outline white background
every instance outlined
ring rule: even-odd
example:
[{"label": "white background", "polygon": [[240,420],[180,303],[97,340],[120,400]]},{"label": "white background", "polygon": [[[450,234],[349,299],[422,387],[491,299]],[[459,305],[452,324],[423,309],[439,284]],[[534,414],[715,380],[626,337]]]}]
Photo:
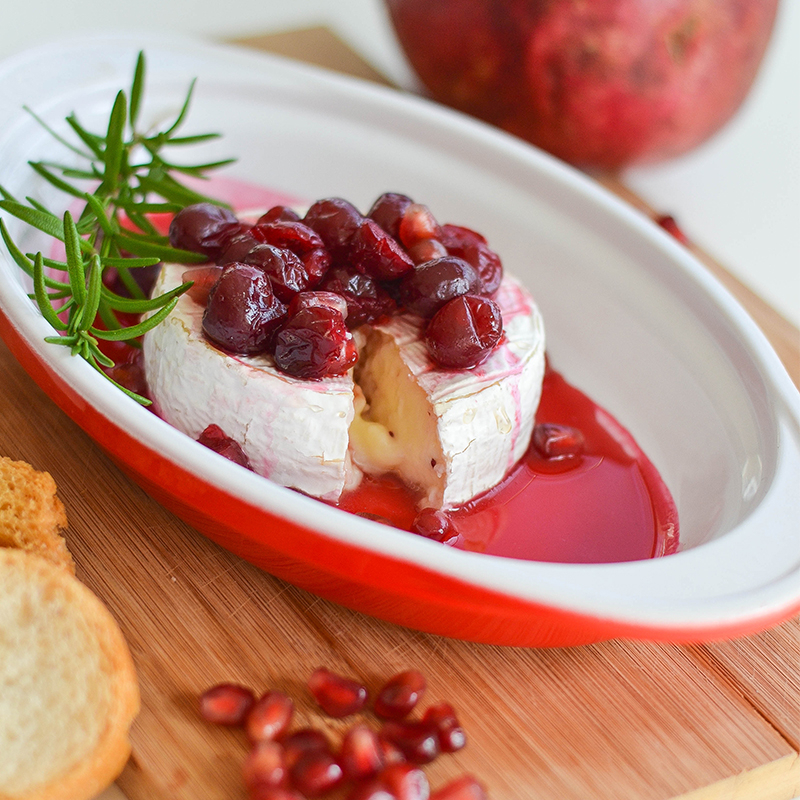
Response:
[{"label": "white background", "polygon": [[[800,326],[800,46],[800,1],[783,0],[774,37],[753,92],[735,119],[710,142],[688,156],[664,166],[633,171],[627,177],[629,184],[657,209],[675,215],[687,234],[796,325]],[[3,1],[0,10],[0,58],[78,33],[105,32],[126,29],[193,34],[210,39],[253,35],[325,23],[384,74],[406,89],[416,86],[393,36],[379,0],[237,0],[225,3],[215,0],[138,0],[134,3],[120,3],[113,0],[72,0],[68,3],[47,0]],[[122,795],[112,787],[101,800],[114,800]]]}]

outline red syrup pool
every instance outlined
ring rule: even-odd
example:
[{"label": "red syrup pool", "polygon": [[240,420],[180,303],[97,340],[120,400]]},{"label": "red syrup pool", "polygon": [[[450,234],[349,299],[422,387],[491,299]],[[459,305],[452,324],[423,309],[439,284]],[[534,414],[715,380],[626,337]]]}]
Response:
[{"label": "red syrup pool", "polygon": [[[550,461],[540,457],[533,445],[500,484],[463,507],[448,512],[459,535],[449,546],[488,554],[535,561],[570,563],[605,563],[641,560],[675,553],[678,548],[678,515],[672,496],[658,472],[627,430],[602,408],[548,366],[536,419],[537,423],[559,423],[579,429],[586,440],[583,454],[578,460]],[[366,477],[357,489],[344,495],[337,505],[343,510],[382,521],[410,532],[417,513],[414,493],[393,477]],[[214,194],[237,208],[267,208],[275,204],[300,205],[296,198],[236,181],[214,179]],[[103,342],[117,363],[114,378],[143,395],[147,392],[140,361],[128,347]],[[166,233],[169,217],[152,220]]]},{"label": "red syrup pool", "polygon": [[[658,472],[627,431],[612,416],[550,368],[545,375],[537,422],[561,423],[580,429],[586,440],[582,458],[562,462],[545,460],[532,445],[510,474],[500,484],[463,507],[449,513],[459,534],[454,546],[464,549],[519,559],[569,563],[605,563],[647,559],[676,552],[678,545],[678,523],[675,503]],[[381,518],[402,529],[410,530],[415,516],[413,494],[392,478],[368,479],[341,500],[338,506],[350,512]]]}]

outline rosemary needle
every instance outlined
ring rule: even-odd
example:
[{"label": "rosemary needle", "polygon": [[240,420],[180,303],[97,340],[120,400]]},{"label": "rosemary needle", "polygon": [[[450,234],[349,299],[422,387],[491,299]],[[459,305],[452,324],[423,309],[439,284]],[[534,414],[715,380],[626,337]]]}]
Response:
[{"label": "rosemary needle", "polygon": [[[29,162],[33,170],[52,186],[83,203],[80,213],[57,215],[29,197],[20,202],[0,184],[0,209],[64,244],[65,261],[23,252],[14,242],[0,217],[0,234],[14,262],[32,278],[34,287],[32,295],[44,318],[59,334],[45,338],[51,344],[68,347],[142,405],[150,401],[115,382],[104,370],[116,365],[99,347],[99,341],[123,341],[138,347],[137,339],[162,321],[172,311],[180,295],[191,286],[189,282],[163,295],[146,298],[131,272],[166,261],[191,264],[204,261],[204,256],[171,247],[167,238],[158,233],[148,216],[157,213],[174,213],[193,203],[215,201],[182,183],[176,176],[206,177],[208,172],[232,162],[228,160],[194,165],[175,165],[163,155],[165,148],[200,143],[218,137],[214,132],[184,137],[176,135],[188,114],[194,88],[193,80],[176,118],[164,131],[140,132],[138,125],[145,84],[145,55],[139,52],[129,95],[122,90],[116,95],[105,132],[98,133],[87,130],[72,112],[65,121],[78,140],[76,145],[52,130],[43,120],[27,109],[56,140],[86,163],[83,168],[51,161]],[[115,269],[130,298],[110,290],[103,278]],[[123,315],[143,315],[140,322],[125,325]],[[86,191],[87,181],[96,188]]]}]

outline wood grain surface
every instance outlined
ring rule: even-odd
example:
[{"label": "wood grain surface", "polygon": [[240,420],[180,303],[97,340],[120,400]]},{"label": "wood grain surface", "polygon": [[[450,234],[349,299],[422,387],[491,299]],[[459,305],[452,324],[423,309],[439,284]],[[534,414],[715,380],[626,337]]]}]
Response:
[{"label": "wood grain surface", "polygon": [[[240,732],[208,726],[197,717],[197,694],[218,681],[240,681],[258,690],[277,688],[290,692],[297,700],[297,721],[321,725],[335,738],[343,726],[317,715],[303,683],[316,666],[324,665],[363,680],[373,692],[393,672],[417,666],[430,680],[426,703],[446,699],[456,706],[470,740],[465,750],[437,761],[426,769],[434,787],[467,770],[480,777],[494,800],[784,800],[800,795],[800,619],[754,636],[694,647],[615,640],[581,648],[542,650],[482,646],[423,634],[372,619],[320,599],[257,570],[208,541],[141,492],[70,419],[49,400],[0,343],[0,454],[24,460],[54,475],[71,524],[66,536],[81,578],[106,602],[127,636],[139,675],[144,707],[133,728],[133,755],[118,784],[130,800],[244,800],[240,768],[247,746]],[[358,73],[356,57],[323,30],[255,42],[303,57],[311,41],[316,61]],[[740,298],[771,338],[799,384],[800,334],[741,286]]]}]

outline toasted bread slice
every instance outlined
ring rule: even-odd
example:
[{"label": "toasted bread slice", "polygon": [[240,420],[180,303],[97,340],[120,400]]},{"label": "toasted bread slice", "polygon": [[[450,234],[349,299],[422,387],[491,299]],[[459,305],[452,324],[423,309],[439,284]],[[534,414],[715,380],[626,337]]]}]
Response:
[{"label": "toasted bread slice", "polygon": [[119,626],[103,603],[69,572],[32,553],[18,549],[0,548],[0,749],[0,800],[89,800],[110,784],[122,770],[130,754],[129,729],[139,708],[139,691],[132,660]]},{"label": "toasted bread slice", "polygon": [[74,573],[74,564],[61,531],[67,529],[67,520],[64,506],[56,495],[56,485],[49,473],[37,471],[30,464],[0,456],[0,547],[19,548],[33,552]]}]

